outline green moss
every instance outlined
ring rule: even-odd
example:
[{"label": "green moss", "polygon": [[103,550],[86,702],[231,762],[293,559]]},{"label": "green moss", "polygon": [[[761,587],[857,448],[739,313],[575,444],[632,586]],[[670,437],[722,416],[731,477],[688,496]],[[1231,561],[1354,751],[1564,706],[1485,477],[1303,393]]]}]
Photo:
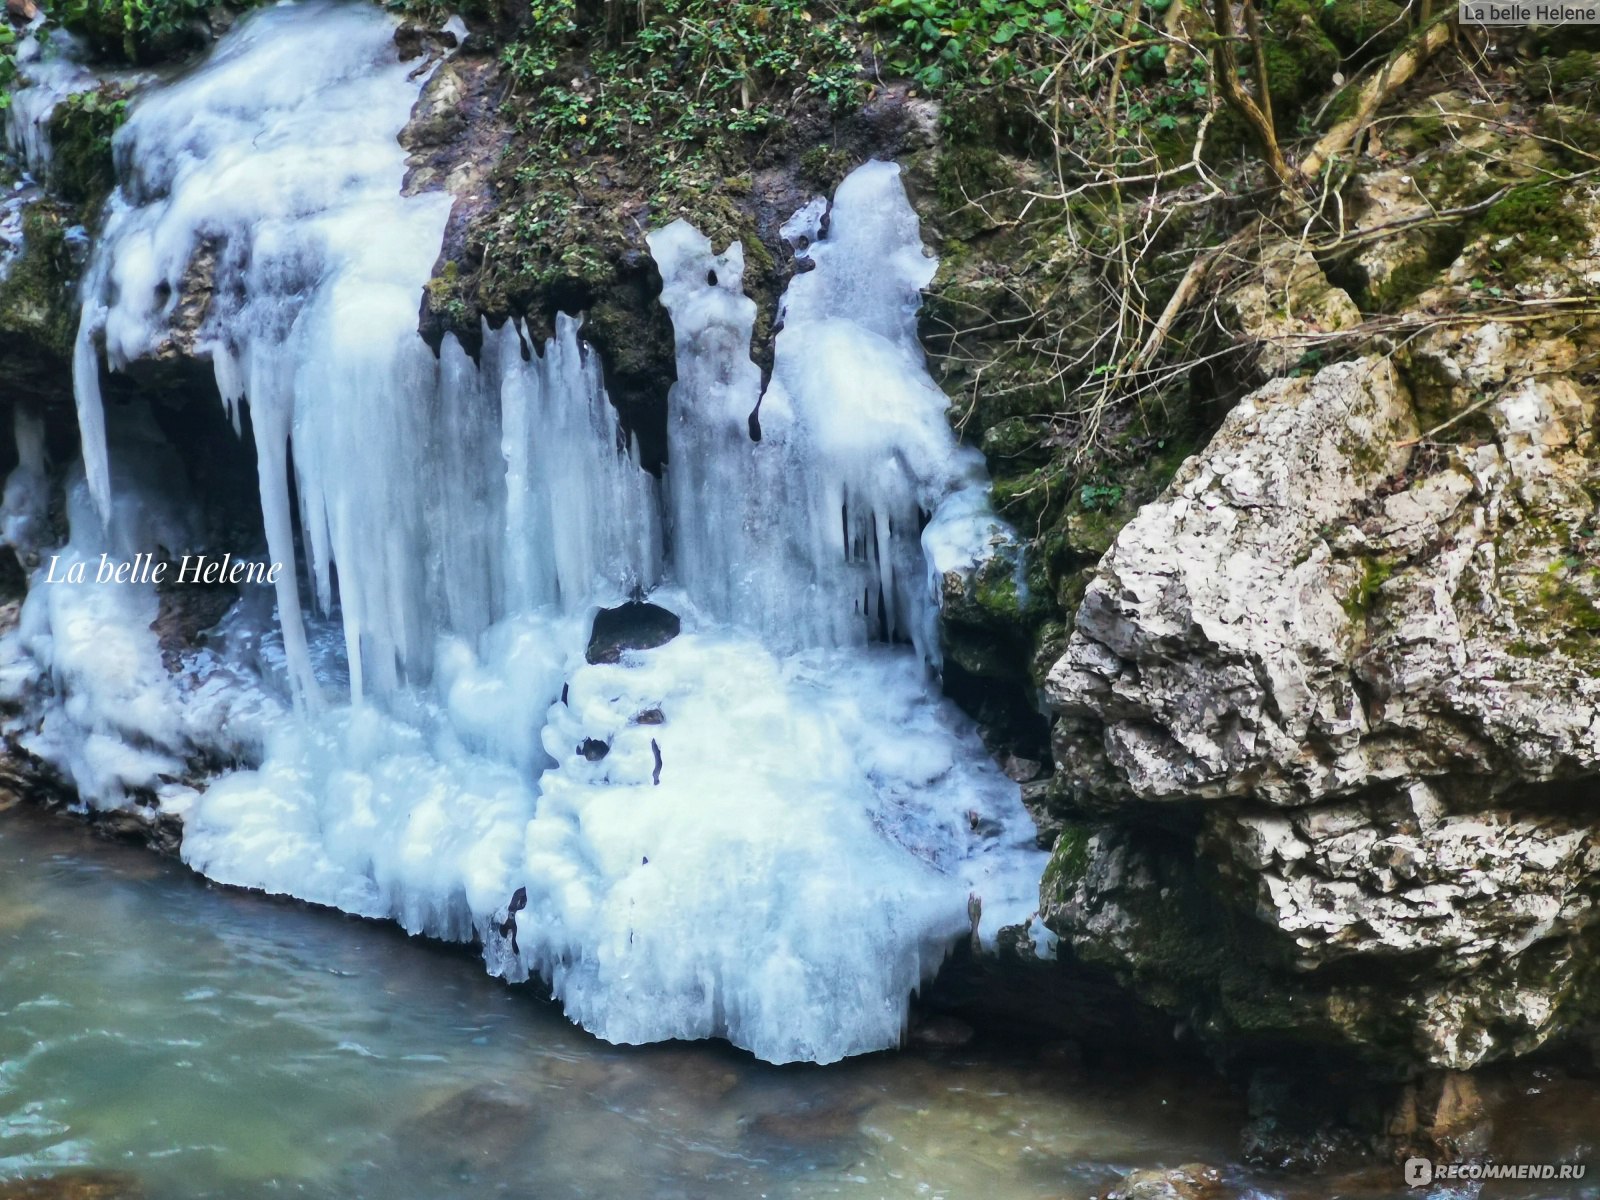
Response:
[{"label": "green moss", "polygon": [[1020,615],[1020,601],[1015,570],[1012,565],[1001,558],[995,558],[988,561],[974,581],[974,598],[980,610],[989,617],[1005,621],[1015,621]]},{"label": "green moss", "polygon": [[995,481],[993,489],[994,503],[1000,514],[1028,531],[1038,529],[1047,514],[1051,514],[1071,495],[1072,475],[1064,466],[1052,464]]},{"label": "green moss", "polygon": [[1600,81],[1600,59],[1590,50],[1578,49],[1558,58],[1544,58],[1529,68],[1530,85],[1536,92],[1548,97],[1555,97],[1592,91]]},{"label": "green moss", "polygon": [[1464,236],[1457,227],[1441,226],[1416,231],[1396,252],[1398,258],[1386,277],[1369,282],[1359,297],[1363,309],[1370,312],[1397,313],[1404,311],[1417,296],[1441,283],[1443,273],[1459,256],[1464,246]]},{"label": "green moss", "polygon": [[66,247],[66,232],[76,215],[69,208],[49,201],[40,201],[28,206],[23,215],[23,252],[0,285],[0,337],[6,341],[8,351],[28,346],[45,355],[69,362],[76,333],[76,311],[72,295],[73,268]]},{"label": "green moss", "polygon": [[1378,284],[1366,290],[1363,307],[1371,311],[1390,313],[1399,312],[1416,297],[1436,283],[1439,277],[1439,269],[1424,257],[1418,257],[1397,266]]},{"label": "green moss", "polygon": [[[565,0],[533,0],[532,18],[500,50],[509,92],[502,112],[516,128],[493,182],[502,201],[469,231],[469,258],[482,264],[461,291],[472,307],[493,315],[529,315],[538,329],[554,311],[591,303],[635,269],[647,230],[686,216],[721,249],[736,239],[745,247],[747,289],[760,303],[779,286],[777,267],[755,228],[752,163],[770,161],[774,146],[785,141],[789,114],[834,115],[856,108],[865,92],[853,20],[839,12],[809,10],[797,0],[768,5],[719,3],[715,0],[667,0],[624,12],[625,28],[615,30],[596,18],[599,8]],[[803,169],[818,179],[841,174],[848,161],[842,153],[812,150]],[[755,353],[770,353],[768,330],[756,329]]]},{"label": "green moss", "polygon": [[1382,587],[1393,576],[1395,568],[1393,563],[1375,558],[1363,558],[1361,573],[1355,585],[1341,604],[1352,621],[1364,621],[1371,610]]},{"label": "green moss", "polygon": [[425,287],[431,309],[436,313],[443,315],[456,327],[462,327],[470,321],[470,310],[461,293],[462,279],[457,265],[453,260],[445,263],[440,275],[429,280]]},{"label": "green moss", "polygon": [[1391,0],[1334,0],[1322,7],[1320,23],[1331,39],[1345,55],[1358,55],[1363,58],[1389,52],[1400,44],[1408,34],[1408,24],[1405,9]]},{"label": "green moss", "polygon": [[[52,15],[66,28],[88,40],[101,57],[144,65],[158,63],[202,48],[208,39],[204,29],[215,0],[66,0],[52,7]],[[248,6],[250,0],[244,0],[240,7]]]},{"label": "green moss", "polygon": [[1049,450],[1045,442],[1049,429],[1048,420],[1037,417],[1008,417],[989,427],[982,434],[981,447],[993,471],[1006,471],[1021,463],[1035,463],[1049,458]]},{"label": "green moss", "polygon": [[1065,651],[1070,635],[1069,627],[1062,621],[1050,620],[1041,624],[1035,634],[1033,650],[1030,667],[1030,678],[1035,688],[1042,687],[1046,677]]},{"label": "green moss", "polygon": [[830,192],[844,177],[851,165],[849,156],[843,151],[831,146],[818,146],[802,156],[799,165],[799,172],[802,180],[820,192]]},{"label": "green moss", "polygon": [[1540,272],[1525,261],[1531,258],[1555,262],[1570,256],[1587,241],[1588,232],[1583,221],[1569,204],[1567,191],[1558,183],[1539,183],[1518,187],[1491,207],[1483,217],[1482,228],[1498,238],[1509,239],[1509,243],[1495,250],[1496,264],[1515,282]]},{"label": "green moss", "polygon": [[56,107],[49,122],[52,153],[49,178],[53,189],[64,198],[89,210],[96,210],[115,184],[112,156],[112,137],[125,118],[127,103],[125,94],[118,85],[113,84],[71,95]]},{"label": "green moss", "polygon": [[[1593,654],[1597,648],[1595,639],[1600,633],[1600,609],[1595,601],[1596,574],[1578,558],[1562,558],[1551,565],[1539,583],[1537,619],[1552,631],[1556,646],[1570,654],[1585,657]],[[1588,588],[1580,587],[1579,582],[1588,583]]]},{"label": "green moss", "polygon": [[1432,152],[1411,167],[1412,178],[1424,195],[1437,207],[1462,207],[1488,197],[1503,185],[1487,173],[1479,160],[1472,155],[1453,152],[1447,143],[1448,128],[1442,119],[1430,116],[1397,124],[1395,138],[1399,144],[1412,145]]},{"label": "green moss", "polygon": [[1052,900],[1058,904],[1067,902],[1087,873],[1088,861],[1088,843],[1093,831],[1091,827],[1079,822],[1067,821],[1060,832],[1041,880],[1041,896],[1047,904]]},{"label": "green moss", "polygon": [[[991,144],[958,143],[941,153],[935,165],[934,178],[936,193],[944,216],[938,221],[943,236],[967,238],[993,228],[997,219],[1005,216],[1009,195],[1015,191],[1016,177],[1005,157]],[[989,201],[1000,197],[999,207]]]},{"label": "green moss", "polygon": [[1590,170],[1600,155],[1600,114],[1593,105],[1580,107],[1551,104],[1541,109],[1535,120],[1536,131],[1547,140],[1547,148],[1563,166],[1574,171]]},{"label": "green moss", "polygon": [[1318,24],[1312,5],[1305,0],[1281,0],[1272,7],[1268,20],[1269,32],[1265,56],[1275,119],[1281,131],[1292,129],[1292,121],[1305,104],[1329,85],[1339,68],[1341,58],[1337,48]]}]

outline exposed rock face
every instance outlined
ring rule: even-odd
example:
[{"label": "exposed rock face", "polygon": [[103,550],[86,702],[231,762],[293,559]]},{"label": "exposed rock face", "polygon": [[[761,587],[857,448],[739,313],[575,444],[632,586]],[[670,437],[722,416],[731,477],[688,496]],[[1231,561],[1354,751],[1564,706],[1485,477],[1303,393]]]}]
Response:
[{"label": "exposed rock face", "polygon": [[655,604],[633,601],[611,609],[602,609],[596,614],[586,655],[589,663],[617,663],[625,650],[647,649],[662,645],[678,636],[681,628],[680,618],[674,613]]},{"label": "exposed rock face", "polygon": [[[1084,597],[1068,647],[1047,678],[1057,764],[1076,780],[1075,811],[1045,884],[1049,923],[1085,958],[1109,965],[1140,992],[1215,1040],[1309,1038],[1364,1053],[1388,1069],[1463,1068],[1527,1051],[1591,1018],[1587,974],[1595,960],[1600,841],[1592,800],[1600,791],[1600,625],[1593,389],[1586,389],[1575,338],[1489,323],[1435,329],[1395,362],[1371,356],[1267,384],[1237,406],[1206,450],[1121,532]],[[1418,412],[1454,411],[1483,434],[1451,445],[1419,442]]]},{"label": "exposed rock face", "polygon": [[1329,282],[1309,251],[1290,242],[1275,242],[1268,245],[1242,285],[1221,297],[1221,307],[1231,322],[1255,342],[1254,369],[1258,382],[1292,370],[1306,348],[1295,335],[1348,328],[1360,322],[1360,312],[1347,293]]}]

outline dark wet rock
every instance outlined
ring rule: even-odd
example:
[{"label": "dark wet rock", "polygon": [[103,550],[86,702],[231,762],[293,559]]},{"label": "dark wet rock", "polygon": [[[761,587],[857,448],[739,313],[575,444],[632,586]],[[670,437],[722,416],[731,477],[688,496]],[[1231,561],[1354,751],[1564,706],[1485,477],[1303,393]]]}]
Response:
[{"label": "dark wet rock", "polygon": [[[169,583],[158,587],[159,607],[157,618],[150,628],[157,634],[159,646],[169,670],[176,669],[179,658],[198,644],[204,631],[216,625],[239,598],[238,587],[228,584],[185,584]],[[176,579],[177,565],[172,564],[167,572],[169,579]]]},{"label": "dark wet rock", "polygon": [[1132,1171],[1104,1195],[1104,1200],[1222,1200],[1233,1193],[1223,1187],[1218,1169],[1202,1164],[1188,1164],[1177,1167],[1144,1169]]},{"label": "dark wet rock", "polygon": [[1462,1072],[1433,1072],[1404,1087],[1397,1105],[1390,1115],[1388,1133],[1398,1156],[1419,1155],[1435,1159],[1455,1160],[1483,1154],[1489,1147],[1493,1129],[1488,1107],[1474,1077]]},{"label": "dark wet rock", "polygon": [[1258,1069],[1249,1080],[1248,1097],[1249,1116],[1241,1135],[1241,1154],[1245,1161],[1257,1166],[1300,1173],[1323,1173],[1362,1162],[1374,1149],[1373,1133],[1381,1124],[1383,1089],[1367,1085],[1358,1077],[1334,1075],[1313,1060],[1313,1064],[1287,1062]]},{"label": "dark wet rock", "polygon": [[586,655],[587,662],[593,664],[618,662],[623,651],[648,649],[663,645],[679,635],[681,624],[679,617],[670,611],[652,603],[633,601],[612,609],[602,609],[596,615]]},{"label": "dark wet rock", "polygon": [[917,1018],[912,1025],[909,1038],[912,1045],[933,1049],[949,1049],[961,1047],[971,1042],[975,1034],[973,1027],[966,1021],[951,1016],[936,1015]]},{"label": "dark wet rock", "polygon": [[18,225],[20,248],[0,282],[0,375],[8,398],[40,408],[61,426],[70,417],[74,434],[70,365],[77,323],[74,289],[77,273],[66,235],[77,222],[77,210],[42,196],[25,204]]},{"label": "dark wet rock", "polygon": [[[8,547],[0,547],[0,608],[10,607],[23,599],[27,591],[27,575],[13,550]],[[0,612],[0,632],[5,632],[16,623],[17,612]]]},{"label": "dark wet rock", "polygon": [[586,738],[577,748],[577,752],[589,762],[596,762],[602,760],[609,754],[610,744],[602,740],[591,738]]},{"label": "dark wet rock", "polygon": [[92,828],[103,835],[123,841],[146,845],[161,854],[176,856],[181,845],[183,825],[181,817],[174,813],[165,812],[155,807],[153,795],[149,803],[133,805],[122,809],[92,812],[88,818]]},{"label": "dark wet rock", "polygon": [[1038,760],[1026,758],[1013,754],[1003,754],[1000,760],[1001,769],[1009,778],[1018,783],[1027,783],[1036,780],[1043,770],[1043,764]]},{"label": "dark wet rock", "polygon": [[137,1177],[125,1172],[94,1170],[69,1170],[46,1175],[0,1183],[0,1200],[145,1200],[146,1194]]},{"label": "dark wet rock", "polygon": [[468,1167],[507,1158],[540,1132],[544,1123],[532,1096],[497,1084],[482,1084],[462,1089],[444,1098],[401,1125],[400,1138],[417,1150],[419,1159],[434,1161],[443,1154]]},{"label": "dark wet rock", "polygon": [[643,1048],[613,1064],[606,1091],[607,1102],[627,1106],[656,1104],[664,1094],[681,1101],[707,1107],[717,1105],[740,1085],[742,1063],[721,1049],[702,1044],[665,1043]]},{"label": "dark wet rock", "polygon": [[664,723],[665,718],[661,708],[652,708],[641,711],[633,717],[633,723],[639,725],[659,725]]},{"label": "dark wet rock", "polygon": [[1084,1053],[1080,1042],[1069,1040],[1062,1040],[1046,1044],[1039,1052],[1038,1056],[1040,1061],[1053,1069],[1069,1075],[1078,1074],[1084,1067]]},{"label": "dark wet rock", "polygon": [[859,1133],[862,1118],[873,1102],[872,1097],[860,1097],[847,1094],[818,1100],[800,1100],[779,1110],[757,1114],[747,1119],[745,1125],[748,1134],[758,1139],[793,1145],[805,1145],[829,1142],[852,1137]]}]

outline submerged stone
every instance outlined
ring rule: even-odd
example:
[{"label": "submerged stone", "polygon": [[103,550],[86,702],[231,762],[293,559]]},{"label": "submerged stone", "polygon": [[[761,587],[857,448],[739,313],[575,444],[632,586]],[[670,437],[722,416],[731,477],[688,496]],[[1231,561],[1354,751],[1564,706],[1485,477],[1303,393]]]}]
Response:
[{"label": "submerged stone", "polygon": [[74,1170],[0,1183],[0,1200],[144,1200],[146,1193],[135,1176],[124,1172],[93,1170]]}]

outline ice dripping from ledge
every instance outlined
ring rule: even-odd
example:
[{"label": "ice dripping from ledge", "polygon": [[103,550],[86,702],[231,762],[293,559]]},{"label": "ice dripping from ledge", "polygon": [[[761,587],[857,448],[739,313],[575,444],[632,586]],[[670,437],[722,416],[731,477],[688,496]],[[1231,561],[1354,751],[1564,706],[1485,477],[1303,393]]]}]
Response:
[{"label": "ice dripping from ledge", "polygon": [[102,81],[81,62],[82,46],[72,34],[55,28],[47,41],[40,31],[43,19],[37,16],[17,45],[14,58],[23,86],[13,86],[10,105],[3,111],[6,146],[16,155],[25,169],[42,181],[47,177],[53,156],[49,125],[57,106],[71,95],[92,89]]},{"label": "ice dripping from ledge", "polygon": [[410,558],[409,534],[429,519],[415,451],[433,435],[430,406],[402,402],[431,386],[438,366],[415,332],[420,289],[437,255],[451,201],[444,194],[401,195],[406,155],[396,140],[427,77],[399,59],[389,18],[357,5],[319,4],[268,8],[239,23],[200,67],[168,86],[150,89],[134,100],[113,144],[119,177],[85,281],[74,378],[88,487],[102,515],[110,509],[110,489],[97,346],[114,370],[156,351],[169,334],[188,274],[202,252],[211,258],[215,286],[195,347],[213,358],[220,394],[231,409],[248,396],[256,444],[269,552],[286,566],[277,589],[287,660],[302,700],[317,698],[298,603],[287,445],[293,436],[299,525],[317,594],[326,607],[334,562],[339,565],[354,694],[391,688],[402,671],[425,674],[432,638],[430,616],[419,604],[427,559]]},{"label": "ice dripping from ledge", "polygon": [[[641,470],[573,319],[537,347],[515,323],[488,331],[477,363],[449,336],[436,359],[415,334],[417,303],[438,249],[447,201],[399,196],[403,157],[395,141],[421,83],[394,59],[391,22],[374,8],[278,7],[245,18],[193,74],[139,98],[116,146],[122,179],[88,281],[77,380],[86,464],[72,491],[70,556],[194,545],[169,453],[132,412],[105,421],[98,391],[100,343],[112,368],[160,350],[197,255],[216,271],[218,306],[199,331],[231,413],[252,418],[269,545],[232,548],[307,567],[275,594],[255,587],[171,672],[149,626],[166,601],[152,589],[34,584],[19,631],[0,640],[0,683],[28,714],[8,727],[101,807],[154,801],[184,816],[183,858],[215,880],[297,896],[444,938],[482,940],[487,968],[512,980],[543,976],[576,1022],[617,1042],[721,1036],[773,1061],[827,1061],[897,1043],[911,992],[969,928],[969,893],[982,897],[982,938],[1033,913],[1043,860],[1017,792],[936,684],[938,584],[1007,537],[988,509],[981,459],[955,442],[914,335],[919,292],[933,272],[893,165],[869,163],[786,227],[810,268],[788,289],[769,388],[748,355],[755,306],[740,291],[740,247],[720,253],[682,222],[651,235],[679,345],[665,480]],[[585,659],[594,613],[644,592],[683,619],[679,637],[608,664]],[[27,455],[0,512],[8,539],[31,502]],[[495,931],[509,895],[528,887],[517,952]]]},{"label": "ice dripping from ledge", "polygon": [[678,343],[678,377],[669,405],[670,510],[679,579],[717,616],[751,629],[779,647],[860,645],[870,640],[911,641],[924,659],[938,665],[937,582],[943,571],[971,565],[1003,531],[989,510],[982,455],[957,443],[945,418],[947,399],[927,373],[915,327],[921,292],[937,266],[925,252],[895,164],[871,162],[852,173],[840,186],[829,210],[819,201],[804,207],[782,230],[809,269],[796,275],[780,303],[772,380],[763,395],[759,371],[746,354],[756,306],[742,293],[743,250],[736,241],[721,255],[686,220],[649,235]]}]

